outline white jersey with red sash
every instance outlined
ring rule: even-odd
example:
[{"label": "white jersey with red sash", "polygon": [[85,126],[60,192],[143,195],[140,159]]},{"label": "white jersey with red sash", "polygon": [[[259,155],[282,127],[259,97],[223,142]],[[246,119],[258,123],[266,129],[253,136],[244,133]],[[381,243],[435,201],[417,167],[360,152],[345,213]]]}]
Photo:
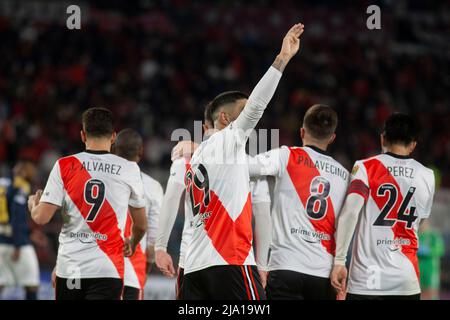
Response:
[{"label": "white jersey with red sash", "polygon": [[218,265],[256,265],[252,245],[252,214],[249,176],[247,158],[245,147],[246,139],[241,130],[232,123],[226,128],[214,134],[207,140],[202,142],[191,158],[186,175],[185,182],[193,214],[193,229],[191,238],[189,242],[185,259],[185,274]]},{"label": "white jersey with red sash", "polygon": [[345,168],[325,152],[314,147],[283,147],[255,156],[260,175],[274,175],[276,179],[274,190],[272,214],[273,228],[271,250],[269,264],[269,270],[289,270],[319,277],[329,277],[335,252],[335,222],[344,200],[348,184],[349,174]]},{"label": "white jersey with red sash", "polygon": [[134,163],[109,153],[100,151],[87,151],[59,159],[52,169],[40,201],[53,204],[62,207],[63,225],[59,238],[59,246],[56,267],[56,276],[63,278],[124,278],[123,236],[129,205],[136,208],[141,208],[145,207],[144,191],[139,167]]},{"label": "white jersey with red sash", "polygon": [[185,274],[201,270],[212,266],[229,265],[241,266],[246,265],[256,265],[253,252],[252,213],[249,176],[249,168],[245,146],[252,131],[257,124],[274,93],[282,74],[272,65],[253,90],[244,108],[238,117],[225,128],[209,137],[209,139],[201,143],[192,156],[185,178],[186,189],[191,202],[193,214],[193,233],[188,245],[185,263]]},{"label": "white jersey with red sash", "polygon": [[[137,247],[133,256],[125,258],[125,270],[124,285],[135,288],[140,289],[142,296],[147,274],[146,271],[147,259],[146,252],[147,246],[154,245],[158,221],[163,195],[163,190],[160,183],[145,173],[141,172],[142,180],[144,188],[145,198],[146,205],[145,205],[148,223],[148,227],[146,235],[142,239]],[[128,213],[124,235],[126,237],[131,237],[132,222],[131,217]]]},{"label": "white jersey with red sash", "polygon": [[417,232],[420,220],[429,217],[432,204],[435,186],[434,174],[432,170],[425,167],[412,158],[386,153],[365,160],[357,161],[353,169],[349,193],[357,193],[364,197],[366,201],[359,218],[354,241],[349,275],[348,292],[353,294],[374,295],[412,295],[420,293],[418,259],[417,260],[418,240]]},{"label": "white jersey with red sash", "polygon": [[[193,213],[189,195],[184,199],[184,208],[185,218],[181,241],[180,251],[179,266],[184,269],[185,261],[186,251],[193,232]],[[270,203],[269,187],[266,178],[259,178],[257,179],[251,179],[250,184],[251,198],[252,204],[264,202]],[[184,185],[184,180],[186,172],[189,168],[189,161],[183,157],[174,161],[171,167],[169,180]]]}]

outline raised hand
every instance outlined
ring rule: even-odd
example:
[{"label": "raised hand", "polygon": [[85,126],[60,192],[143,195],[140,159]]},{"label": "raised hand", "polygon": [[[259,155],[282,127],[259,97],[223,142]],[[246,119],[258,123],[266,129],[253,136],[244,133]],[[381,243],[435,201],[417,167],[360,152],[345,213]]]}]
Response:
[{"label": "raised hand", "polygon": [[304,31],[304,25],[300,23],[298,23],[293,26],[288,32],[285,36],[282,43],[282,47],[280,53],[280,55],[282,55],[290,59],[291,58],[299,51],[300,45],[300,37],[301,35]]},{"label": "raised hand", "polygon": [[304,24],[298,23],[291,27],[291,28],[287,33],[283,39],[281,50],[273,64],[273,67],[277,68],[278,70],[282,72],[287,64],[294,55],[299,51],[300,45],[300,37],[304,31]]}]

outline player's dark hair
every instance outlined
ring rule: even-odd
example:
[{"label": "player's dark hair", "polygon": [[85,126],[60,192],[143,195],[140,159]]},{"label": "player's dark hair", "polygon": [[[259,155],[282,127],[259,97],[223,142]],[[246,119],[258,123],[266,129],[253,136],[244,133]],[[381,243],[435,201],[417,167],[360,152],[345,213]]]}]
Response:
[{"label": "player's dark hair", "polygon": [[385,139],[388,144],[398,144],[407,145],[414,141],[417,141],[418,137],[419,137],[421,128],[417,118],[407,114],[403,113],[394,113],[386,120],[383,131]]},{"label": "player's dark hair", "polygon": [[239,100],[244,99],[248,99],[248,95],[239,91],[228,91],[220,94],[213,99],[210,103],[211,104],[210,108],[211,118],[213,121],[217,120],[218,114],[219,109],[223,106],[232,103],[234,103]]},{"label": "player's dark hair", "polygon": [[83,112],[82,117],[82,121],[83,129],[88,137],[99,138],[110,137],[114,131],[113,124],[113,119],[112,112],[105,108],[94,107],[87,110]]},{"label": "player's dark hair", "polygon": [[117,155],[128,160],[133,161],[139,156],[143,147],[143,140],[140,134],[136,131],[132,129],[128,128],[120,131],[117,135],[113,148],[113,152]]},{"label": "player's dark hair", "polygon": [[332,108],[326,105],[316,104],[309,108],[306,113],[303,120],[303,126],[312,137],[318,140],[322,140],[330,138],[334,134],[338,124],[338,117],[336,111]]}]

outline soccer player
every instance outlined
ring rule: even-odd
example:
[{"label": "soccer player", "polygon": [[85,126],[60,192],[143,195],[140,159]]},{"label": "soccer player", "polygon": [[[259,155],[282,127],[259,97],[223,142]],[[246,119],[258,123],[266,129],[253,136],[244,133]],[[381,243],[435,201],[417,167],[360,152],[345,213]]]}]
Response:
[{"label": "soccer player", "polygon": [[[109,153],[116,136],[113,127],[112,112],[103,108],[92,108],[85,111],[82,116],[81,140],[86,144],[86,150],[80,153],[59,159],[55,164],[50,174],[44,191],[38,190],[35,195],[29,197],[28,205],[33,219],[39,226],[48,223],[57,210],[61,209],[64,223],[59,238],[59,246],[56,267],[56,284],[55,295],[57,300],[99,299],[104,300],[120,299],[122,293],[125,264],[124,256],[132,256],[147,229],[147,219],[145,211],[145,195],[140,170],[137,164]],[[122,238],[129,210],[133,224],[130,238]]]},{"label": "soccer player", "polygon": [[[134,254],[130,257],[125,257],[125,272],[124,283],[123,300],[142,300],[143,296],[147,273],[147,265],[151,265],[153,258],[156,233],[163,195],[163,190],[160,183],[145,173],[141,172],[144,189],[146,205],[146,210],[148,225],[147,232],[138,245]],[[117,135],[113,148],[115,154],[130,161],[138,163],[142,157],[143,153],[143,140],[139,133],[131,129],[123,129]],[[129,237],[132,225],[130,214],[127,218],[124,236]]]},{"label": "soccer player", "polygon": [[256,156],[250,166],[250,175],[270,175],[275,177],[274,204],[272,211],[273,228],[268,281],[266,291],[269,299],[330,300],[337,298],[329,279],[335,252],[335,222],[344,200],[348,184],[349,172],[339,163],[327,153],[327,148],[335,139],[335,131],[338,121],[336,112],[330,107],[323,105],[314,105],[307,110],[300,131],[303,147],[282,147]]},{"label": "soccer player", "polygon": [[429,217],[432,205],[435,186],[434,172],[410,157],[416,146],[419,133],[419,124],[412,116],[396,112],[387,119],[381,137],[382,154],[364,160],[356,161],[352,171],[351,182],[345,202],[338,222],[336,234],[337,247],[331,279],[333,285],[339,292],[346,289],[347,271],[345,264],[349,245],[356,228],[349,275],[347,300],[368,299],[420,299],[419,271],[417,253],[419,244],[417,234],[420,221]]},{"label": "soccer player", "polygon": [[274,93],[285,67],[299,49],[300,37],[304,28],[302,24],[295,24],[284,37],[281,50],[272,65],[254,89],[248,100],[243,98],[234,103],[224,104],[211,112],[218,113],[213,127],[218,130],[195,150],[188,166],[185,178],[185,183],[193,211],[193,233],[188,245],[185,262],[185,272],[182,289],[183,299],[264,299],[265,295],[256,267],[252,245],[252,219],[248,164],[245,146],[251,132],[257,124]]},{"label": "soccer player", "polygon": [[[175,273],[171,256],[167,252],[167,246],[170,234],[174,224],[178,210],[180,199],[185,190],[184,180],[192,150],[196,147],[194,143],[188,141],[177,147],[179,150],[172,153],[176,155],[170,170],[170,176],[167,185],[163,203],[163,208],[161,216],[156,248],[156,262],[161,271],[169,277],[173,277]],[[255,239],[257,247],[257,260],[258,270],[264,281],[266,276],[268,250],[270,239],[270,234],[265,231],[270,230],[270,198],[268,184],[266,179],[260,178],[250,182],[250,187],[252,198],[252,210],[255,217]],[[193,217],[192,208],[189,197],[185,197],[185,218],[181,242],[178,274],[176,292],[177,299],[183,299],[181,287],[183,283],[184,265],[187,244],[190,240],[193,229],[192,224]],[[204,130],[205,139],[215,132],[213,123],[215,123],[211,113],[212,106],[217,108],[221,106],[216,103],[223,104],[235,103],[242,99],[247,99],[248,97],[242,93],[233,91],[220,95],[221,99],[208,103],[205,109],[203,126]]]},{"label": "soccer player", "polygon": [[[166,187],[166,191],[164,195],[155,246],[155,256],[156,264],[163,274],[169,277],[173,277],[177,274],[176,291],[176,299],[183,299],[181,289],[183,283],[184,271],[184,265],[186,249],[193,230],[191,225],[193,218],[192,209],[190,205],[189,197],[184,197],[184,212],[185,216],[181,240],[179,260],[177,273],[175,271],[172,258],[167,252],[168,241],[176,219],[179,207],[180,200],[185,190],[184,179],[189,162],[192,150],[192,142],[183,142],[183,145],[190,151],[183,154],[183,152],[175,157],[170,168],[170,175]],[[214,132],[213,123],[210,112],[211,103],[205,107],[203,128],[205,139]],[[184,149],[181,146],[180,150]]]},{"label": "soccer player", "polygon": [[18,161],[13,170],[13,177],[0,178],[0,293],[5,286],[20,286],[24,288],[27,300],[36,300],[39,283],[39,267],[37,257],[34,249],[30,242],[30,231],[28,223],[28,219],[27,198],[30,193],[31,184],[36,174],[35,164],[31,161],[23,159]]}]

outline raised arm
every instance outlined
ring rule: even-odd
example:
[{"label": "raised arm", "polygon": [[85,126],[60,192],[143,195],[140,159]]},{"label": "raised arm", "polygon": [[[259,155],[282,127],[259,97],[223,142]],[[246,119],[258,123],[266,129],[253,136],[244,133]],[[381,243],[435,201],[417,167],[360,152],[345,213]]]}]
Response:
[{"label": "raised arm", "polygon": [[235,122],[235,125],[242,130],[247,131],[252,129],[256,126],[264,111],[271,99],[277,87],[283,71],[290,60],[298,52],[300,45],[300,37],[304,30],[304,25],[300,23],[294,25],[288,32],[284,38],[282,43],[282,47],[280,51],[272,65],[253,90],[243,110]]}]

